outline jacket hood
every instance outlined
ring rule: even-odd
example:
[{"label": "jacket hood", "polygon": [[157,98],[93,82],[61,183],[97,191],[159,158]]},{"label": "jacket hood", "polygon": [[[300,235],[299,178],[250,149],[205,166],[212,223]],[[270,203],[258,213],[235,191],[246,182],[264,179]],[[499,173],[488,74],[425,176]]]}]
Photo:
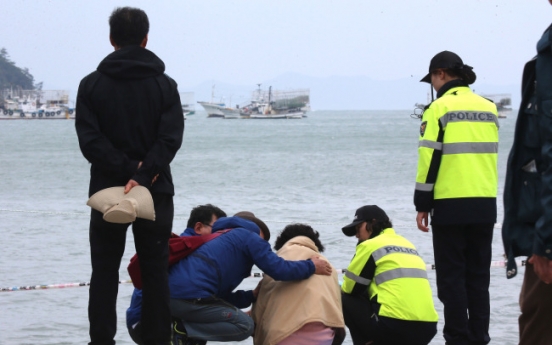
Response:
[{"label": "jacket hood", "polygon": [[165,66],[162,60],[157,57],[154,53],[137,45],[133,45],[118,49],[103,59],[100,63],[97,69],[100,72],[116,79],[143,79],[157,76],[164,73]]},{"label": "jacket hood", "polygon": [[242,228],[253,232],[258,235],[260,234],[260,228],[253,222],[240,217],[235,216],[233,217],[222,217],[217,220],[213,225],[212,232],[228,229]]}]

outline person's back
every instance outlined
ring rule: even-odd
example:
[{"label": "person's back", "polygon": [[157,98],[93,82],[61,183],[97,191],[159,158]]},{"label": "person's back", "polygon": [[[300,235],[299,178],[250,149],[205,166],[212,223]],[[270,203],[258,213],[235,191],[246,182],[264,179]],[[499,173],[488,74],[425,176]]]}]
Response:
[{"label": "person's back", "polygon": [[[252,317],[256,324],[254,338],[254,344],[302,344],[306,342],[310,344],[332,344],[335,334],[339,332],[341,341],[344,337],[344,324],[342,312],[340,292],[336,270],[332,269],[332,276],[324,276],[314,275],[305,280],[289,282],[276,281],[268,275],[264,275],[258,297],[252,308]],[[277,255],[287,260],[305,260],[316,254],[325,259],[319,252],[319,245],[323,249],[317,234],[308,226],[301,224],[292,224],[287,226],[276,241]],[[306,237],[310,232],[299,235],[307,229],[315,236]],[[294,234],[288,241],[286,231]],[[300,227],[309,228],[304,230]]]},{"label": "person's back", "polygon": [[[97,70],[83,79],[79,87],[76,122],[76,127],[79,132],[79,142],[84,155],[92,164],[91,171],[90,194],[111,186],[125,185],[131,177],[142,185],[150,187],[152,193],[162,193],[175,194],[169,164],[181,144],[184,122],[176,83],[164,73],[165,65],[154,53],[138,45],[130,45],[121,48],[107,56],[99,65]],[[156,182],[152,185],[151,180],[159,173]],[[98,137],[94,131],[100,131],[103,137]],[[137,170],[140,161],[144,162]]]},{"label": "person's back", "polygon": [[[433,205],[434,211],[432,219],[436,224],[473,223],[492,223],[496,222],[497,168],[498,134],[498,120],[496,114],[496,105],[472,92],[468,86],[458,85],[449,87],[439,98],[432,102],[424,114],[423,121],[427,122],[425,130],[421,137],[426,142],[435,141],[435,144],[420,148],[420,155],[427,154],[428,158],[432,157],[432,150],[442,143],[439,171],[435,178],[433,193]],[[423,177],[432,173],[428,160],[426,165],[419,165],[417,182],[423,182]]]},{"label": "person's back", "polygon": [[241,283],[243,279],[251,275],[251,270],[254,264],[264,271],[272,273],[276,279],[285,279],[289,277],[295,277],[302,280],[310,275],[305,275],[306,271],[284,260],[276,261],[264,254],[271,252],[269,243],[259,236],[259,229],[253,222],[237,217],[222,217],[213,225],[213,232],[226,229],[233,229],[218,238],[205,244],[184,260],[174,265],[170,270],[170,280],[171,298],[185,299],[202,298],[207,298],[215,295],[228,301],[241,308],[249,306],[252,300],[252,295],[242,296],[231,292]]},{"label": "person's back", "polygon": [[90,345],[113,344],[117,327],[116,302],[118,292],[119,268],[125,247],[127,227],[132,224],[135,246],[141,264],[140,268],[144,283],[143,292],[142,335],[145,344],[167,344],[170,340],[170,321],[168,278],[168,240],[171,233],[174,210],[173,198],[174,188],[169,165],[182,144],[184,120],[176,83],[164,74],[164,64],[157,56],[145,48],[148,41],[149,21],[145,12],[137,8],[123,7],[114,10],[109,18],[110,34],[109,39],[115,50],[101,62],[96,71],[82,79],[77,93],[75,126],[82,154],[91,164],[89,196],[108,187],[123,186],[125,194],[138,185],[149,189],[154,204],[155,220],[137,219],[133,222],[124,224],[107,222],[100,211],[92,210],[89,231],[92,268],[88,312],[90,323]]},{"label": "person's back", "polygon": [[[437,322],[437,315],[434,308],[431,288],[427,278],[426,265],[413,244],[405,238],[395,233],[391,227],[383,230],[379,235],[358,245],[356,251],[357,255],[364,257],[370,257],[374,260],[375,270],[373,277],[373,284],[369,285],[368,293],[370,298],[377,297],[377,302],[380,306],[379,315],[401,320],[410,320],[430,322]],[[342,287],[343,291],[352,291],[356,282],[345,276]]]}]

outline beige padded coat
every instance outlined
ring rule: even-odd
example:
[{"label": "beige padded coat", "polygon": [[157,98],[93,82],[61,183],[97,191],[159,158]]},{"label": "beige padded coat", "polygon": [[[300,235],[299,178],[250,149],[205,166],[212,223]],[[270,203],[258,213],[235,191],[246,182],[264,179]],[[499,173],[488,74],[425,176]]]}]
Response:
[{"label": "beige padded coat", "polygon": [[[308,323],[315,322],[321,322],[329,328],[345,328],[342,310],[341,297],[336,270],[333,267],[331,276],[313,275],[306,280],[285,282],[281,281],[275,281],[266,274],[263,279],[258,297],[252,308],[252,316],[255,323],[254,345],[272,345],[278,343]],[[313,241],[306,236],[297,236],[288,241],[276,254],[287,260],[305,260],[317,255],[326,260],[318,251]]]}]

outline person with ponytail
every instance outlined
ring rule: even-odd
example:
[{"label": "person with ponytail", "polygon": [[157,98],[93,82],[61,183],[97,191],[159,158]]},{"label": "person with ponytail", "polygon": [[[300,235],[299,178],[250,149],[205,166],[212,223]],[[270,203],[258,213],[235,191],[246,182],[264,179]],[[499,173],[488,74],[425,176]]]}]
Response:
[{"label": "person with ponytail", "polygon": [[418,228],[425,233],[429,231],[429,214],[431,214],[431,222],[438,292],[438,296],[444,306],[445,325],[442,331],[447,344],[461,345],[468,344],[486,344],[490,342],[489,331],[490,312],[489,289],[493,230],[497,217],[497,206],[496,202],[498,179],[497,159],[498,149],[498,121],[497,108],[493,102],[474,93],[469,86],[477,80],[472,67],[464,63],[458,55],[448,50],[435,55],[431,60],[428,74],[420,81],[430,83],[437,93],[437,97],[423,113],[418,146],[418,165],[414,201],[417,214],[416,220]]}]

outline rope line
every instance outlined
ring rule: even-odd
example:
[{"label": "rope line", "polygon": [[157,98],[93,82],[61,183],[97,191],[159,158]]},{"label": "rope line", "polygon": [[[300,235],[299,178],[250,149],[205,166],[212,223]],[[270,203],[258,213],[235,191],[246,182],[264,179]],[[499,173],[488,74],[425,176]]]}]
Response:
[{"label": "rope line", "polygon": [[[81,212],[56,212],[50,211],[32,210],[10,209],[0,208],[0,212],[25,213],[33,214],[52,215],[61,215],[68,216],[66,215],[77,216],[89,216],[91,213]],[[302,223],[306,223],[310,225],[332,225],[337,226],[341,228],[344,224],[343,222],[336,223],[332,222],[318,222],[300,221]],[[278,220],[262,219],[266,223],[286,224],[297,223],[298,221],[286,221]],[[399,224],[394,226],[394,228],[412,228],[416,226],[416,225],[413,219],[412,225]],[[175,215],[173,219],[183,220],[187,220],[187,217]],[[494,228],[500,229],[503,225],[500,223],[495,223]]]},{"label": "rope line", "polygon": [[[0,288],[0,292],[16,291],[39,290],[59,288],[81,287],[90,285],[90,282],[77,282],[75,283],[67,283],[57,284],[41,285],[19,286]],[[492,261],[490,267],[506,267],[506,262],[504,261]],[[265,274],[261,272],[256,272],[251,274],[248,278],[262,278]],[[516,263],[521,266],[526,266],[526,260],[516,260]],[[426,267],[427,270],[435,270],[435,264],[427,264]],[[132,280],[121,280],[118,284],[127,284],[132,283]],[[343,274],[348,270],[344,269],[336,269],[337,273]]]}]

